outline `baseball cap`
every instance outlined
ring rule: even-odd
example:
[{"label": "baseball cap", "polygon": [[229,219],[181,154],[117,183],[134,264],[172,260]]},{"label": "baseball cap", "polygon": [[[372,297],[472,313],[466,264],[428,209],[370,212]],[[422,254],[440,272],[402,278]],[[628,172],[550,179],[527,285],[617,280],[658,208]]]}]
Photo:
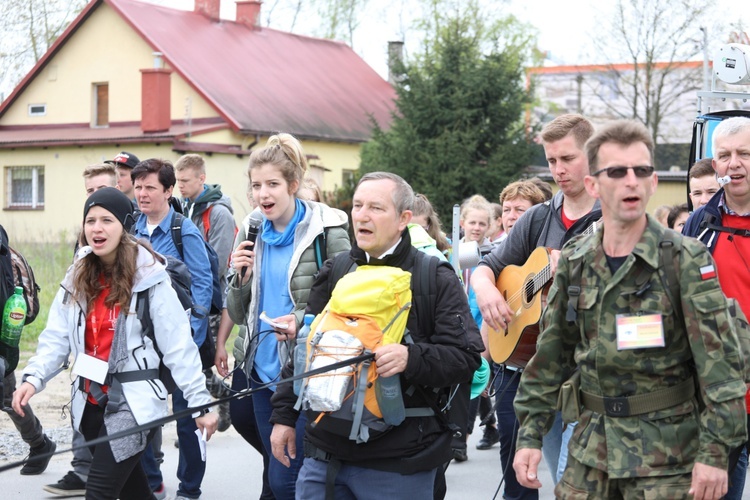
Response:
[{"label": "baseball cap", "polygon": [[116,155],[113,160],[108,160],[104,162],[106,163],[116,165],[121,165],[131,169],[133,169],[140,161],[137,156],[136,156],[131,153],[125,152],[123,151]]}]

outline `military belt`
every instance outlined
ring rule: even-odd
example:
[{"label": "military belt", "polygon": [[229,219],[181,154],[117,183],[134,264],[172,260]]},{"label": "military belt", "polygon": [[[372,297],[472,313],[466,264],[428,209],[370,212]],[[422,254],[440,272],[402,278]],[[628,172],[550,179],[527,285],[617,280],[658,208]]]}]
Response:
[{"label": "military belt", "polygon": [[581,391],[582,401],[584,407],[594,412],[612,417],[629,417],[667,409],[692,399],[695,393],[694,379],[692,377],[674,386],[649,393],[631,396],[615,397],[604,397]]}]

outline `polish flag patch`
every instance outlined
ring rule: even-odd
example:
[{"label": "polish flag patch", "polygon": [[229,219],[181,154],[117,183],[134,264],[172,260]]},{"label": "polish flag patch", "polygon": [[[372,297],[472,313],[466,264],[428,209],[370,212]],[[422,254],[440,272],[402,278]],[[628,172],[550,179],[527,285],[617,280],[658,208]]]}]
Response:
[{"label": "polish flag patch", "polygon": [[701,278],[703,280],[711,279],[716,277],[716,273],[715,268],[713,265],[708,265],[700,268]]}]

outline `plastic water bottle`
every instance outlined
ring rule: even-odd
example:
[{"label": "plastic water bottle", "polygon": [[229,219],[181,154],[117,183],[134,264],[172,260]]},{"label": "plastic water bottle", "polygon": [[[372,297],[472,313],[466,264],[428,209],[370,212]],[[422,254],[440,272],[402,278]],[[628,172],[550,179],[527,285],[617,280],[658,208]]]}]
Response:
[{"label": "plastic water bottle", "polygon": [[[294,375],[298,375],[304,373],[306,368],[307,342],[307,338],[310,332],[311,325],[315,318],[315,315],[311,314],[305,314],[303,321],[303,325],[297,336],[296,346],[294,353]],[[298,396],[302,386],[303,379],[294,380],[293,386],[294,394]]]},{"label": "plastic water bottle", "polygon": [[0,333],[0,355],[6,358],[6,373],[8,373],[16,368],[18,362],[19,352],[18,348],[27,312],[27,308],[26,303],[23,297],[23,287],[15,287],[15,293],[7,299],[4,308],[2,319],[2,329]]},{"label": "plastic water bottle", "polygon": [[401,390],[400,375],[398,374],[388,377],[378,377],[376,380],[376,398],[384,420],[386,424],[395,426],[401,424],[405,418],[405,409]]}]

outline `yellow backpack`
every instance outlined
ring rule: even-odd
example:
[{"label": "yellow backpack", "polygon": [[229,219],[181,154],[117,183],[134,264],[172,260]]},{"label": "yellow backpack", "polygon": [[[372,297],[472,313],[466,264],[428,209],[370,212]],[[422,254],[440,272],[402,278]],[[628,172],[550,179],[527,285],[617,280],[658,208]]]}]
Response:
[{"label": "yellow backpack", "polygon": [[[307,342],[306,371],[371,352],[380,345],[402,342],[412,298],[411,285],[411,273],[391,266],[360,266],[354,271],[342,276],[336,284],[328,304],[312,323]],[[366,442],[371,436],[371,432],[382,433],[391,428],[383,421],[375,390],[377,376],[375,362],[367,361],[305,379],[299,397],[297,406],[320,413],[315,424],[340,435],[347,435],[357,443]]]}]

